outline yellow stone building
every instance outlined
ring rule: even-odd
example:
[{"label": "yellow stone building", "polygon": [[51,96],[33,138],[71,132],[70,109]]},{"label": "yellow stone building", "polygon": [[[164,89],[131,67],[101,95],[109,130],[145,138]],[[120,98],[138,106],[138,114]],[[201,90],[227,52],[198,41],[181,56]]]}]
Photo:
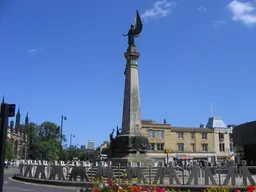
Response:
[{"label": "yellow stone building", "polygon": [[26,130],[28,126],[29,121],[28,114],[26,115],[24,124],[21,124],[21,116],[20,111],[19,109],[16,115],[15,122],[14,121],[10,121],[7,131],[7,138],[13,145],[13,152],[14,160],[21,159],[25,159],[27,154],[27,150],[26,139],[27,138],[26,134]]},{"label": "yellow stone building", "polygon": [[142,120],[142,134],[148,137],[149,141],[149,149],[148,153],[149,155],[155,163],[162,162],[167,162],[167,155],[165,152],[166,149],[170,151],[168,155],[168,162],[173,161],[186,160],[184,161],[195,160],[201,160],[214,161],[215,157],[215,150],[214,129],[208,128],[204,128],[204,126],[196,127],[174,127],[169,124],[168,125],[164,119],[164,124],[160,124],[154,121],[150,120]]}]

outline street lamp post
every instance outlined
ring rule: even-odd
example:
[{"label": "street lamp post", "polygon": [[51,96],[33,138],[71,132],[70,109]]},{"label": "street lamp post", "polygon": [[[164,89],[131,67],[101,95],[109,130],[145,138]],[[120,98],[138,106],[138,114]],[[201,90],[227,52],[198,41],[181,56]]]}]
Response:
[{"label": "street lamp post", "polygon": [[72,145],[72,138],[76,136],[72,134],[70,134],[70,149]]},{"label": "street lamp post", "polygon": [[165,149],[164,151],[166,154],[166,163],[168,166],[169,162],[169,154],[171,151],[171,149]]},{"label": "street lamp post", "polygon": [[70,134],[70,143],[69,152],[70,160],[72,160],[71,155],[72,155],[71,151],[72,153],[72,148],[71,150],[72,144],[72,138],[76,136],[72,134]]},{"label": "street lamp post", "polygon": [[27,158],[27,146],[28,148],[27,140],[28,138],[27,133],[24,132],[23,135],[23,143],[24,153],[24,157],[25,161]]},{"label": "street lamp post", "polygon": [[61,134],[60,143],[60,159],[62,155],[62,141],[63,137],[62,139],[63,135],[63,121],[68,119],[65,117],[67,116],[61,115],[61,123],[60,130]]}]

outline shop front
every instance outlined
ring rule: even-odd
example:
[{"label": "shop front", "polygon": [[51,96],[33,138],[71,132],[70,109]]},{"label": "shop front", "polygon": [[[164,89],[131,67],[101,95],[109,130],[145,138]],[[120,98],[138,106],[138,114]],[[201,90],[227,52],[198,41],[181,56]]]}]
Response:
[{"label": "shop front", "polygon": [[171,162],[175,165],[186,165],[192,163],[193,161],[200,162],[204,162],[206,161],[211,163],[215,163],[215,154],[213,153],[185,153],[187,154],[169,153],[168,156],[168,161],[167,159],[167,155],[164,153],[148,153],[148,154],[151,158],[154,164],[154,165],[158,165],[160,162],[164,164],[168,162],[168,163]]},{"label": "shop front", "polygon": [[189,156],[185,154],[181,155],[176,155],[173,159],[174,165],[182,166],[185,165],[185,166],[191,164],[191,163],[193,159],[193,157],[191,156]]}]

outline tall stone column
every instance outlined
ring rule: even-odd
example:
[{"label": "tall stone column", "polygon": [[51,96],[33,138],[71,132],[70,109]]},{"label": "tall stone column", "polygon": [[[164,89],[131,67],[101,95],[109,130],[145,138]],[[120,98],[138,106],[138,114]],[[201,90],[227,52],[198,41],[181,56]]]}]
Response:
[{"label": "tall stone column", "polygon": [[138,51],[137,52],[136,47],[130,46],[125,54],[126,61],[125,76],[125,89],[124,94],[123,109],[122,130],[121,134],[128,134],[132,136],[140,136],[141,134],[141,124],[140,103],[139,78],[138,75],[138,65],[137,61],[138,61],[140,55]]},{"label": "tall stone column", "polygon": [[145,165],[151,163],[151,158],[147,155],[148,143],[148,138],[141,135],[141,125],[140,102],[139,80],[138,71],[138,60],[140,55],[135,46],[129,46],[127,50],[124,55],[126,59],[125,78],[125,85],[123,107],[122,130],[120,134],[119,131],[114,139],[113,132],[110,136],[111,143],[110,146],[110,151],[109,160],[112,161],[112,164],[116,164],[121,163],[121,165],[127,165],[127,163],[138,164],[136,163],[140,162]]}]

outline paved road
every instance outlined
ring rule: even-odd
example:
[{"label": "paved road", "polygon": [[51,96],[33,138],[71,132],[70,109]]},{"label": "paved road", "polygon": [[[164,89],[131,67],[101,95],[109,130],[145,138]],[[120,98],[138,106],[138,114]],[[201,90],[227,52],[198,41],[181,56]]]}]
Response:
[{"label": "paved road", "polygon": [[79,190],[77,188],[59,187],[45,185],[41,185],[28,183],[12,180],[11,178],[15,172],[17,172],[18,171],[13,169],[11,170],[5,170],[4,177],[4,182],[3,191],[6,192],[47,192],[75,192]]}]

